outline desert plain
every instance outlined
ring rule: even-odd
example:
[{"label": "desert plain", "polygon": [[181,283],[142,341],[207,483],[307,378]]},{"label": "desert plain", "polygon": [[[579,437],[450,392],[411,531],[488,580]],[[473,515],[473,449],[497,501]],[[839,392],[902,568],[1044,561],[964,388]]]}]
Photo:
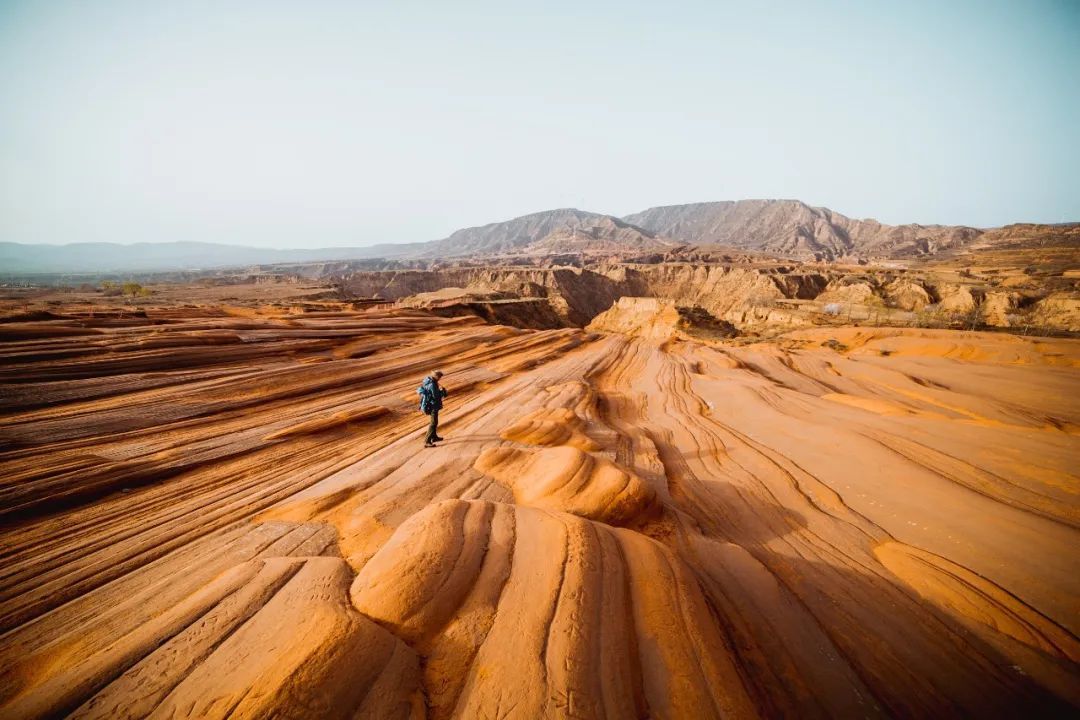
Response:
[{"label": "desert plain", "polygon": [[[1076,333],[1075,245],[1058,246],[1055,262],[1012,267],[1005,249],[946,265],[833,267],[705,254],[572,264],[503,262],[392,270],[319,266],[200,280],[160,279],[128,298],[94,288],[6,288],[0,338],[0,718],[285,717],[383,718],[1042,717],[1074,714],[1080,702],[1079,562],[1080,346]],[[437,448],[425,448],[415,386],[437,368],[448,391]]]}]

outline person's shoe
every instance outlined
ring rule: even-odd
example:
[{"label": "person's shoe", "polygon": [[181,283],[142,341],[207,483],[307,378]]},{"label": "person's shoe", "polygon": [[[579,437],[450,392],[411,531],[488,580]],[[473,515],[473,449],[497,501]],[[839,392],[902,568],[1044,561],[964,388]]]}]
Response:
[{"label": "person's shoe", "polygon": [[444,441],[444,438],[437,436],[434,439],[435,443],[436,442]]},{"label": "person's shoe", "polygon": [[437,447],[435,443],[433,442],[425,442],[424,447],[427,448]]}]

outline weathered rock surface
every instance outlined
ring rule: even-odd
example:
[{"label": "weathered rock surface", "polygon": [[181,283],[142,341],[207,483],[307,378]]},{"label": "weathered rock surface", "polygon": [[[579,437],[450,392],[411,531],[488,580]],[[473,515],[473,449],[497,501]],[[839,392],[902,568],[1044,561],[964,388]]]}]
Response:
[{"label": "weathered rock surface", "polygon": [[[81,316],[68,309],[3,324],[0,381],[0,717],[325,717],[358,718],[1064,716],[1080,706],[1078,468],[1080,464],[1080,341],[990,333],[844,327],[797,330],[769,344],[723,345],[589,329],[523,330],[400,308],[305,313],[148,307],[142,316]],[[424,450],[414,387],[435,366],[445,371],[444,444]]]},{"label": "weathered rock surface", "polygon": [[544,300],[550,307],[550,312],[567,326],[582,326],[609,306],[619,297],[627,293],[628,280],[613,279],[594,271],[569,268],[550,269],[477,267],[473,268],[454,268],[435,271],[357,272],[342,277],[342,286],[351,294],[397,301],[404,300],[403,304],[430,307],[438,301],[439,294],[452,289],[459,294],[496,296],[501,299],[515,298]]},{"label": "weathered rock surface", "polygon": [[680,317],[675,303],[652,298],[622,297],[611,308],[597,316],[586,328],[590,330],[619,333],[656,340],[668,340],[675,336]]},{"label": "weathered rock surface", "polygon": [[875,298],[874,288],[867,282],[863,281],[849,282],[843,280],[831,282],[824,292],[815,298],[821,302],[828,303],[848,303],[863,304]]},{"label": "weathered rock surface", "polygon": [[932,303],[932,298],[922,285],[909,279],[897,279],[885,287],[883,293],[886,301],[890,306],[909,311],[916,311],[921,310]]},{"label": "weathered rock surface", "polygon": [[970,313],[976,309],[978,302],[969,285],[944,285],[934,288],[940,297],[939,307],[941,311],[958,314]]},{"label": "weathered rock surface", "polygon": [[395,303],[401,307],[422,309],[432,314],[443,317],[453,317],[472,316],[479,317],[489,323],[536,329],[553,329],[565,326],[569,321],[557,313],[551,301],[545,297],[521,297],[502,291],[476,290],[449,287],[434,291],[412,295]]},{"label": "weathered rock surface", "polygon": [[980,312],[986,325],[997,327],[1009,327],[1013,324],[1010,318],[1015,311],[1020,297],[1017,293],[999,292],[992,292],[987,294],[980,308]]},{"label": "weathered rock surface", "polygon": [[490,448],[481,453],[474,465],[475,469],[499,481],[513,492],[516,504],[562,511],[612,525],[629,524],[649,512],[655,504],[656,496],[651,487],[631,472],[606,459],[572,446],[565,446],[534,450],[524,450],[513,448]]}]

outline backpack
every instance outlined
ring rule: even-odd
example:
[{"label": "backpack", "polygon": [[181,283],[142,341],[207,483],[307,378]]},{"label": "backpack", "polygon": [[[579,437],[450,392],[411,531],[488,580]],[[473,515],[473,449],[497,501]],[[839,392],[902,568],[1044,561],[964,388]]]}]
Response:
[{"label": "backpack", "polygon": [[431,414],[433,399],[430,387],[426,382],[420,385],[416,390],[417,393],[420,397],[419,410],[425,414]]}]

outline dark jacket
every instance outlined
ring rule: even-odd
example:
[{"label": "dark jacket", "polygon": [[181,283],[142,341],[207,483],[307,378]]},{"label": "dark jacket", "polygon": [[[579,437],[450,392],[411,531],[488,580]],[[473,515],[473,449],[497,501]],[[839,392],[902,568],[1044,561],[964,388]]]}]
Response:
[{"label": "dark jacket", "polygon": [[427,376],[417,391],[420,396],[420,410],[426,414],[430,414],[442,409],[443,404],[443,400],[447,395],[447,390],[439,385],[437,380],[431,376]]}]

